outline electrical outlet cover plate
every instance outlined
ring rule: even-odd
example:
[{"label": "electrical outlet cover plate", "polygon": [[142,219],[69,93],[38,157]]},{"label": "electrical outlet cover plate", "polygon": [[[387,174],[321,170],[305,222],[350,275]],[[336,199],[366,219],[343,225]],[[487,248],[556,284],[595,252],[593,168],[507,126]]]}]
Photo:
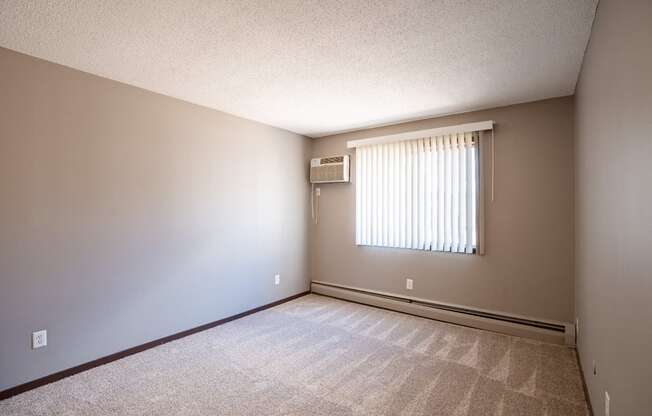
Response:
[{"label": "electrical outlet cover plate", "polygon": [[413,288],[413,280],[411,279],[406,279],[406,287],[408,290],[412,290]]},{"label": "electrical outlet cover plate", "polygon": [[47,345],[47,334],[46,330],[39,330],[41,331],[33,332],[32,335],[32,348],[34,349],[43,347]]},{"label": "electrical outlet cover plate", "polygon": [[276,274],[275,277],[275,285],[279,285],[280,283],[280,274]]}]

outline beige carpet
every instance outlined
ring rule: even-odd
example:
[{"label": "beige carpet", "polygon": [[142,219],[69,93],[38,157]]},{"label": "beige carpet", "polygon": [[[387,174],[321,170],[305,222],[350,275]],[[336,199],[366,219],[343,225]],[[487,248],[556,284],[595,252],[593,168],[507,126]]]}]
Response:
[{"label": "beige carpet", "polygon": [[586,415],[587,411],[578,367],[573,349],[438,322],[315,295],[309,295],[288,303],[80,374],[0,402],[0,415],[376,415]]}]

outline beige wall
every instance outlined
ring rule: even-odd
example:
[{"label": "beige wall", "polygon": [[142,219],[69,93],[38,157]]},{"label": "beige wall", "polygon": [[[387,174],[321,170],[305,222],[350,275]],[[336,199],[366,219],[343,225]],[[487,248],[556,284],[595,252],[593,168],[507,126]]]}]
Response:
[{"label": "beige wall", "polygon": [[[346,141],[406,131],[487,120],[496,120],[496,161],[495,202],[491,203],[487,195],[486,221],[487,255],[481,256],[354,246],[355,217],[355,184],[333,184],[321,185],[319,225],[312,227],[312,279],[522,315],[571,322],[573,317],[572,241],[573,237],[573,99],[567,97],[403,124],[316,139],[312,149],[313,157],[355,152],[346,148]],[[405,277],[414,278],[414,291],[405,290]]]},{"label": "beige wall", "polygon": [[[140,344],[253,308],[308,289],[308,258],[309,186],[306,179],[310,142],[308,138],[1,49],[0,53],[0,390]],[[31,331],[48,329],[49,346],[30,351]],[[281,273],[281,286],[272,284],[275,272]]]},{"label": "beige wall", "polygon": [[[579,351],[594,411],[597,416],[604,416],[604,391],[608,391],[611,398],[611,415],[652,415],[652,254],[652,113],[652,3],[648,0],[617,1],[600,0],[591,40],[584,61],[576,96],[576,312],[579,319]],[[597,361],[597,375],[593,375],[591,369],[593,359]]]}]

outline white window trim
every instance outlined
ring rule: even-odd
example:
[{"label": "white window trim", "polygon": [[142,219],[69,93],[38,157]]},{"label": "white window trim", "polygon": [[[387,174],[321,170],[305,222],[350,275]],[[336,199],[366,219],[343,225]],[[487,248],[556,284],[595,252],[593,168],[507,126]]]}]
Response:
[{"label": "white window trim", "polygon": [[408,132],[349,141],[347,143],[347,148],[355,148],[367,145],[371,145],[383,143],[390,143],[421,138],[458,133],[474,132],[476,131],[480,133],[480,139],[478,145],[478,169],[479,177],[478,183],[477,230],[477,245],[475,254],[481,256],[486,255],[485,228],[485,154],[487,150],[485,140],[482,133],[491,129],[491,201],[494,201],[494,155],[495,149],[493,133],[495,122],[492,120],[477,122]]}]

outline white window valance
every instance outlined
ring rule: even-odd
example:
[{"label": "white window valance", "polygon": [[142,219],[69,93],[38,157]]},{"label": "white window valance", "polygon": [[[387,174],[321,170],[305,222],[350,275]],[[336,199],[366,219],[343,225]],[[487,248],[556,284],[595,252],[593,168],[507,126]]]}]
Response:
[{"label": "white window valance", "polygon": [[427,137],[433,137],[453,134],[475,132],[489,130],[493,129],[494,121],[482,121],[476,122],[430,129],[395,134],[375,137],[372,138],[349,141],[347,143],[347,148],[355,148],[370,145],[386,143],[393,143]]}]

